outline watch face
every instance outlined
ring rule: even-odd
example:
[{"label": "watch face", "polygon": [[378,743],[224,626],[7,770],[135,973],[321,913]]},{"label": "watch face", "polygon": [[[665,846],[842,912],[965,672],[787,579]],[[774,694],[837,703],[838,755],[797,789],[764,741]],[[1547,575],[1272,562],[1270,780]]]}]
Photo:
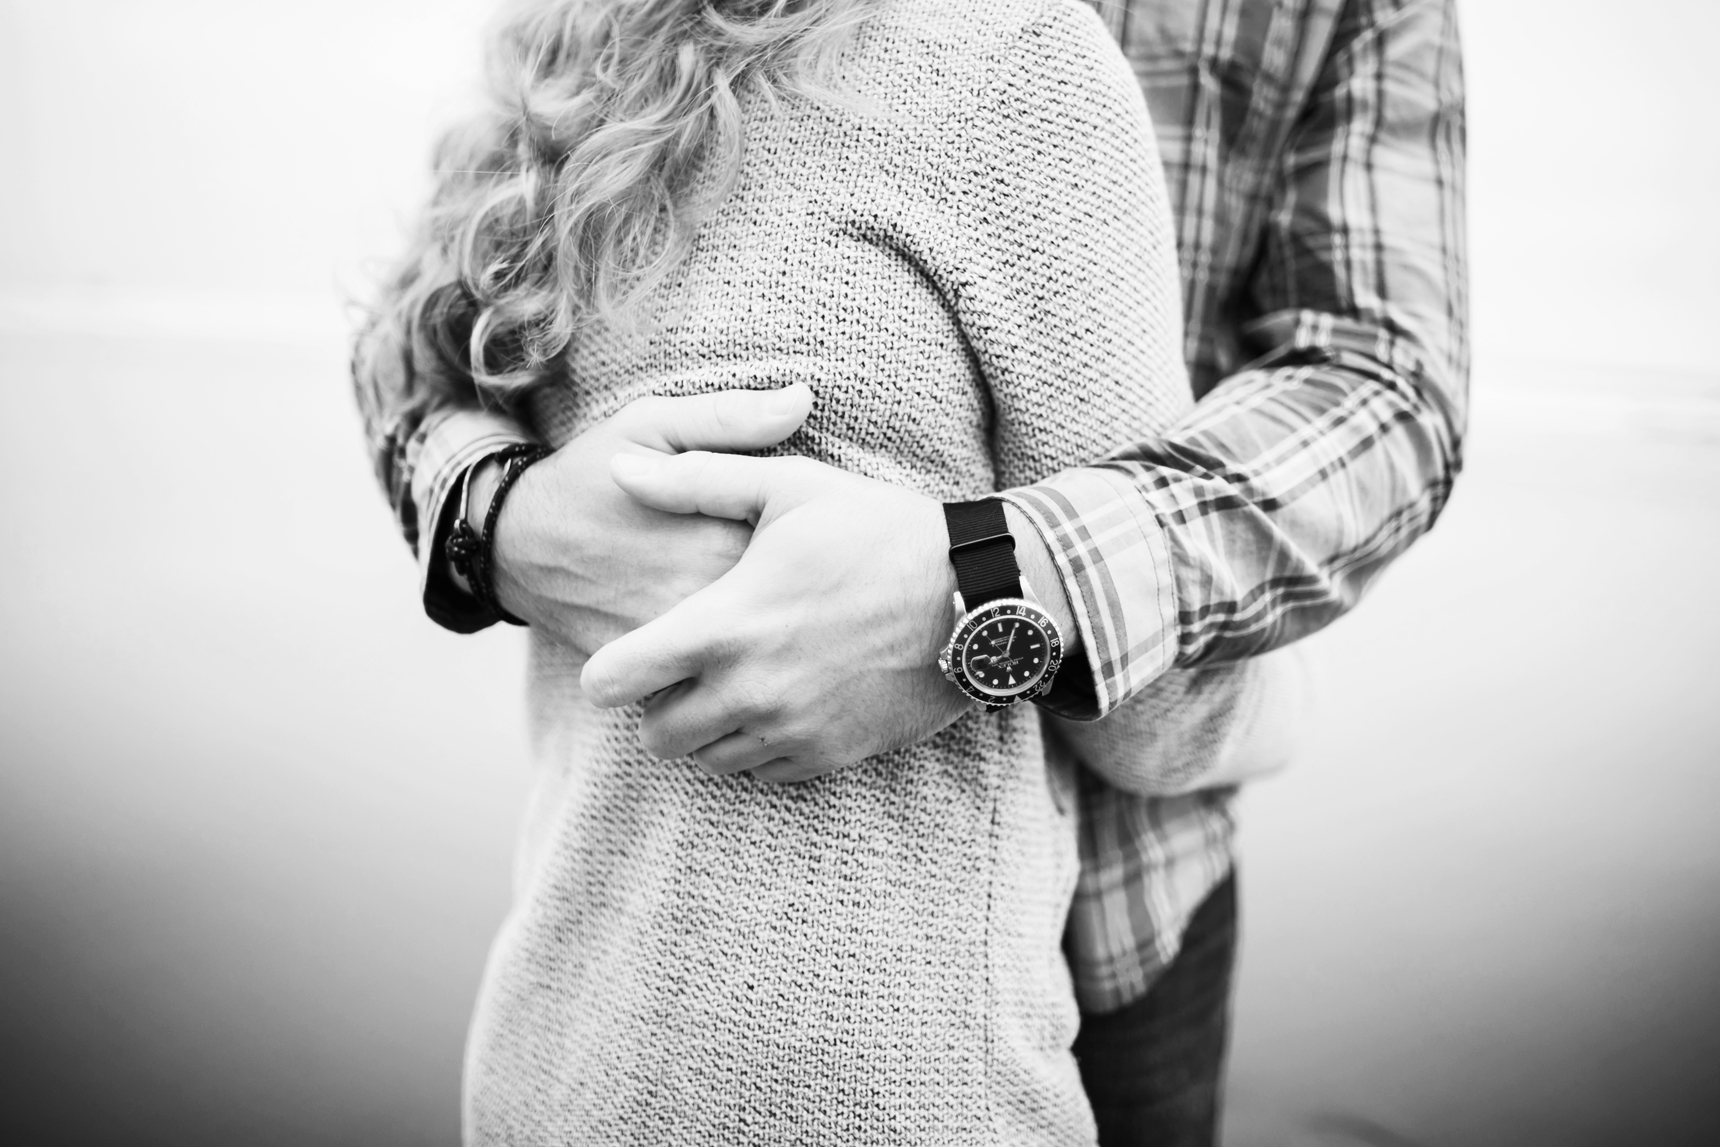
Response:
[{"label": "watch face", "polygon": [[1060,661],[1060,644],[1048,631],[1048,626],[1039,611],[1007,607],[987,611],[971,619],[957,645],[961,674],[972,688],[988,698],[1007,699],[1036,688]]}]

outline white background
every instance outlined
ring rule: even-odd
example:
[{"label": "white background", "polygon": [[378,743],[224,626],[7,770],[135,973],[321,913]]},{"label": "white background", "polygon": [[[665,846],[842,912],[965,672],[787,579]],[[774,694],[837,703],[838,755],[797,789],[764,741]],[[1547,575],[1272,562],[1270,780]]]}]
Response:
[{"label": "white background", "polygon": [[[349,314],[422,194],[430,137],[462,102],[486,5],[461,1],[7,0],[0,7],[0,1092],[28,1143],[452,1143],[461,1037],[485,946],[505,906],[511,836],[525,786],[519,635],[453,638],[416,613],[412,567],[369,476],[343,367]],[[1701,0],[1470,0],[1463,9],[1469,70],[1476,375],[1470,462],[1446,517],[1356,614],[1311,642],[1323,667],[1323,726],[1302,763],[1248,795],[1244,810],[1244,940],[1228,1127],[1232,1145],[1705,1143],[1720,1140],[1720,830],[1720,607],[1720,373],[1713,365],[1720,172],[1719,7]]]}]

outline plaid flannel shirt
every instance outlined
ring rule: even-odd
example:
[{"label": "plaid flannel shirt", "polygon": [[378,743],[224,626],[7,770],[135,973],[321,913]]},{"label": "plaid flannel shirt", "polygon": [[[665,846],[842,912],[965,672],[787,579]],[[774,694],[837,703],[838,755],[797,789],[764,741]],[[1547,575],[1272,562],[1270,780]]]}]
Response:
[{"label": "plaid flannel shirt", "polygon": [[[1089,673],[1065,671],[1047,705],[1068,717],[1099,718],[1168,671],[1248,657],[1283,645],[1322,626],[1352,606],[1383,567],[1435,522],[1460,465],[1468,364],[1463,205],[1464,111],[1454,0],[1092,0],[1134,67],[1155,121],[1178,229],[1191,379],[1200,400],[1191,414],[1161,438],[1120,448],[1105,460],[1005,494],[1030,517],[1051,546],[1078,619]],[[1221,788],[1168,798],[1131,797],[1088,777],[1082,786],[1082,873],[1071,914],[1068,950],[1082,1007],[1104,1013],[1140,998],[1176,952],[1188,917],[1231,868],[1232,790]],[[450,628],[478,628],[486,619],[432,575],[431,546],[417,546],[420,520],[434,522],[461,466],[525,432],[503,417],[474,410],[413,407],[410,355],[374,356],[356,379],[374,456],[407,538],[420,550],[427,610]]]},{"label": "plaid flannel shirt", "polygon": [[[1352,606],[1383,567],[1435,522],[1460,466],[1468,367],[1464,223],[1464,102],[1454,0],[1097,0],[1096,6],[1134,66],[1154,119],[1177,221],[1186,310],[1186,354],[1199,403],[1167,434],[1009,495],[1050,543],[1078,618],[1091,674],[1074,678],[1047,702],[1064,716],[1100,717],[1168,671],[1246,658],[1278,647],[1321,627]],[[1093,781],[1084,786],[1083,865],[1067,945],[1083,1008],[1109,1012],[1140,997],[1176,952],[1186,920],[1231,867],[1231,791],[1219,789],[1166,799],[1130,796]]]}]

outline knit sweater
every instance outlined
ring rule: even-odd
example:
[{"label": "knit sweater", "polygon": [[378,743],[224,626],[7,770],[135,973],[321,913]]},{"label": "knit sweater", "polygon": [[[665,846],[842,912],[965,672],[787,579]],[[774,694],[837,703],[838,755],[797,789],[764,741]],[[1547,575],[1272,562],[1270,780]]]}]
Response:
[{"label": "knit sweater", "polygon": [[[927,741],[802,785],[778,786],[649,757],[638,740],[639,708],[599,712],[580,697],[578,655],[534,632],[529,697],[537,775],[516,872],[516,903],[491,953],[468,1051],[464,1128],[470,1144],[1089,1144],[1095,1132],[1070,1049],[1078,1018],[1060,943],[1078,865],[1069,766],[1047,762],[1036,710],[973,711]],[[1188,407],[1172,228],[1147,111],[1130,71],[1100,23],[1078,0],[887,0],[842,58],[842,103],[748,104],[746,154],[736,189],[703,223],[686,261],[648,299],[646,321],[582,334],[569,353],[565,382],[536,394],[529,415],[543,438],[559,445],[639,397],[807,382],[816,396],[811,417],[785,448],[944,500],[970,499],[1040,478],[1162,429]]]}]

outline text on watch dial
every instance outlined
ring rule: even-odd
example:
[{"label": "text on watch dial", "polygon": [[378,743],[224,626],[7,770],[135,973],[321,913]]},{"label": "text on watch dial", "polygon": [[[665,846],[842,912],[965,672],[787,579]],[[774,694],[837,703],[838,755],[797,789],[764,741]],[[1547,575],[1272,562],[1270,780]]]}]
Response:
[{"label": "text on watch dial", "polygon": [[1005,616],[983,623],[968,639],[961,655],[968,680],[984,692],[1005,696],[1031,687],[1045,674],[1049,653],[1049,642],[1045,631],[1031,620],[1018,616]]}]

